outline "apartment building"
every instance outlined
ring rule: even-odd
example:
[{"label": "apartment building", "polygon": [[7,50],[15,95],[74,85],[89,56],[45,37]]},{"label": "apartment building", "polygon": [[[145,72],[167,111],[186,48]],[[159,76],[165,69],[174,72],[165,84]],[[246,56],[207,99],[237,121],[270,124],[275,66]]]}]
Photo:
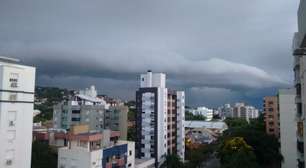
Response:
[{"label": "apartment building", "polygon": [[202,106],[203,107],[198,107],[194,109],[189,110],[189,112],[193,114],[194,115],[200,115],[206,117],[206,121],[211,121],[213,118],[214,113],[213,111],[215,110],[211,109],[210,109],[206,107]]},{"label": "apartment building", "polygon": [[70,98],[54,106],[53,119],[53,124],[55,129],[70,129],[70,127],[74,125],[85,124],[89,125],[90,130],[96,130],[101,131],[105,129],[109,129],[117,131],[121,131],[122,139],[126,139],[127,135],[127,116],[128,108],[123,105],[124,104],[110,106],[104,99],[98,97],[97,92],[94,86],[91,86],[89,89],[81,90]]},{"label": "apartment building", "polygon": [[229,118],[233,117],[233,106],[232,108],[231,104],[224,104],[223,106],[219,107],[218,108],[219,113],[220,111],[220,115],[221,119]]},{"label": "apartment building", "polygon": [[295,119],[296,109],[295,99],[296,95],[296,90],[294,89],[281,89],[278,93],[279,110],[280,122],[280,134],[281,152],[283,156],[284,159],[282,163],[282,168],[292,168],[297,167],[297,147],[296,133],[297,127]]},{"label": "apartment building", "polygon": [[305,166],[305,162],[306,156],[304,155],[305,145],[304,140],[305,142],[305,110],[306,105],[305,96],[306,98],[305,89],[305,81],[306,77],[304,71],[305,73],[306,68],[305,64],[306,60],[305,58],[306,52],[305,53],[306,41],[305,35],[306,31],[306,0],[301,0],[300,3],[298,11],[298,32],[295,33],[292,46],[294,59],[294,63],[293,67],[295,76],[295,82],[294,80],[296,91],[296,99],[297,111],[296,115],[297,129],[297,138],[298,160],[298,167],[300,168],[304,168]]},{"label": "apartment building", "polygon": [[227,108],[224,109],[227,110],[227,116],[229,116],[228,112],[229,113],[232,113],[231,117],[234,118],[243,118],[247,120],[249,122],[250,119],[258,118],[259,114],[259,111],[255,107],[244,104],[246,103],[241,102],[239,103],[235,103],[234,107],[232,109],[231,107],[227,105]]},{"label": "apartment building", "polygon": [[278,138],[280,133],[280,129],[279,124],[280,126],[279,119],[278,101],[278,97],[276,96],[266,96],[263,101],[264,117],[265,125],[266,129],[266,133],[270,135],[273,135]]},{"label": "apartment building", "polygon": [[162,73],[153,73],[150,71],[140,76],[140,87],[136,94],[136,109],[137,113],[136,120],[136,131],[137,135],[136,140],[137,157],[141,159],[146,159],[155,158],[155,167],[159,167],[165,160],[167,154],[176,154],[184,160],[185,147],[184,142],[185,137],[184,132],[185,132],[184,128],[185,98],[184,92],[180,91],[169,91],[166,87],[166,75]]},{"label": "apartment building", "polygon": [[167,143],[168,149],[167,153],[172,154],[177,154],[184,161],[185,147],[184,141],[185,137],[184,126],[185,104],[185,96],[184,92],[180,91],[168,91],[168,95],[167,104],[168,104],[167,109]]},{"label": "apartment building", "polygon": [[86,125],[79,125],[77,126],[72,126],[70,132],[65,134],[66,133],[55,134],[56,139],[67,139],[67,146],[63,147],[58,150],[58,168],[110,168],[114,167],[121,168],[135,168],[135,146],[134,142],[124,141],[118,141],[117,135],[108,130],[104,130],[102,133],[98,132],[93,132],[89,131],[89,127]]},{"label": "apartment building", "polygon": [[122,105],[124,104],[119,104],[115,105],[113,104],[105,111],[104,120],[104,129],[109,129],[115,131],[119,131],[121,136],[120,137],[121,140],[127,140],[127,135],[128,121],[128,117],[127,115],[129,110],[127,106]]},{"label": "apartment building", "polygon": [[1,80],[0,89],[0,134],[0,168],[31,168],[31,157],[32,135],[33,113],[35,78],[35,68],[33,67],[22,65],[18,60],[4,57],[0,57],[0,82]]}]

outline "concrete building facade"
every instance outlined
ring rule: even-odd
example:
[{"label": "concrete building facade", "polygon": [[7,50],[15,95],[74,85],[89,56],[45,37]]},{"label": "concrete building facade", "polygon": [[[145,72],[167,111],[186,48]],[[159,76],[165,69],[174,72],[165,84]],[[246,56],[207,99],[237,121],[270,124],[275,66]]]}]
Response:
[{"label": "concrete building facade", "polygon": [[136,94],[136,109],[137,113],[136,120],[136,131],[137,135],[136,140],[137,157],[141,159],[146,159],[155,158],[155,167],[159,167],[165,160],[167,154],[178,154],[183,161],[185,149],[184,142],[184,129],[185,97],[184,92],[170,91],[166,88],[166,75],[162,73],[153,73],[150,71],[140,76],[140,87]]},{"label": "concrete building facade", "polygon": [[264,117],[265,125],[266,129],[266,133],[270,135],[274,135],[275,137],[279,138],[280,131],[279,124],[280,126],[279,119],[278,101],[278,97],[276,96],[266,96],[263,101]]},{"label": "concrete building facade", "polygon": [[35,79],[35,68],[29,66],[21,65],[18,60],[2,57],[0,57],[0,127],[0,168],[30,168],[31,166],[32,127],[33,123],[34,101]]},{"label": "concrete building facade", "polygon": [[293,71],[294,69],[295,78],[294,82],[296,90],[296,103],[297,111],[296,115],[297,129],[297,139],[298,161],[298,168],[304,168],[305,164],[306,156],[304,155],[305,145],[305,120],[306,100],[305,102],[306,95],[305,82],[306,76],[305,72],[306,68],[305,64],[306,62],[306,35],[305,37],[306,29],[306,0],[301,0],[298,11],[298,31],[294,35],[293,44],[292,46],[294,58]]},{"label": "concrete building facade", "polygon": [[278,95],[279,108],[280,120],[280,134],[281,152],[283,156],[284,160],[282,163],[282,168],[292,168],[297,167],[297,151],[296,144],[297,142],[296,137],[296,133],[297,127],[295,119],[296,109],[295,99],[296,95],[296,90],[294,89],[280,89]]},{"label": "concrete building facade", "polygon": [[104,99],[97,97],[97,92],[94,86],[92,86],[88,89],[82,90],[76,94],[72,96],[69,100],[65,100],[62,102],[54,106],[53,119],[53,124],[55,129],[64,129],[68,130],[73,125],[85,124],[89,125],[91,131],[92,130],[102,131],[105,129],[110,129],[116,131],[120,131],[121,136],[122,140],[127,138],[127,118],[128,108],[123,105],[114,105],[110,106]]},{"label": "concrete building facade", "polygon": [[258,118],[259,114],[258,108],[257,110],[255,107],[247,105],[246,104],[241,102],[242,103],[235,103],[234,108],[233,106],[232,111],[230,107],[227,108],[228,113],[229,112],[232,112],[232,116],[230,117],[235,118],[243,118],[247,120],[249,122],[250,119]]},{"label": "concrete building facade", "polygon": [[87,125],[81,125],[77,126],[73,126],[71,131],[65,134],[63,133],[55,135],[55,138],[61,139],[62,138],[67,140],[67,146],[58,149],[58,168],[110,168],[114,167],[123,168],[135,168],[135,146],[134,142],[124,141],[118,141],[117,135],[108,130],[104,130],[102,133],[98,132],[89,132],[89,129],[83,127]]}]

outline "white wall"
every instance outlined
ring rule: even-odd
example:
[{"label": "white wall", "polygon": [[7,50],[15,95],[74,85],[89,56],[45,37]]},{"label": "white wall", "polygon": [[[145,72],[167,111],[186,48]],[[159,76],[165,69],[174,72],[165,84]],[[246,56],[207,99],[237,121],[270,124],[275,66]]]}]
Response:
[{"label": "white wall", "polygon": [[162,73],[156,73],[148,72],[145,74],[141,74],[140,85],[141,88],[152,87],[158,87],[165,88],[166,86],[166,75]]},{"label": "white wall", "polygon": [[[10,168],[31,168],[31,158],[32,136],[33,114],[33,108],[34,96],[33,94],[23,93],[10,92],[6,92],[2,91],[0,94],[0,100],[5,101],[19,101],[14,103],[10,102],[1,102],[0,105],[0,160],[0,167],[3,168],[9,167]],[[26,66],[4,63],[0,62],[0,89],[2,90],[21,91],[34,93],[35,81],[35,68]],[[13,73],[18,74],[17,87],[11,87],[11,82],[8,80],[12,77],[11,74]],[[11,165],[6,165],[6,162],[9,160],[13,161]],[[16,94],[16,98],[12,99],[12,95]],[[9,125],[10,122],[14,123],[13,125]],[[25,101],[26,103],[20,101]]]},{"label": "white wall", "polygon": [[66,147],[64,148],[60,148],[58,152],[58,168],[63,168],[60,166],[64,166],[64,168],[101,168],[102,166],[102,162],[103,154],[102,150],[98,150],[90,152],[89,152],[85,149],[80,148],[68,149]]},{"label": "white wall", "polygon": [[295,95],[295,89],[282,89],[280,90],[279,91],[279,102],[280,124],[280,136],[281,148],[281,152],[284,158],[284,162],[282,164],[282,168],[292,168],[297,166],[297,159],[296,132],[297,128],[296,127],[295,116],[296,112]]},{"label": "white wall", "polygon": [[167,113],[167,97],[168,91],[167,93],[167,88],[158,88],[158,118],[157,125],[158,131],[157,129],[158,134],[157,136],[158,144],[157,149],[158,147],[157,156],[157,162],[163,162],[165,159],[165,155],[167,155]]},{"label": "white wall", "polygon": [[135,168],[135,142],[128,142],[127,140],[128,146],[128,150],[127,157],[128,155],[127,160],[127,167],[130,168]]}]

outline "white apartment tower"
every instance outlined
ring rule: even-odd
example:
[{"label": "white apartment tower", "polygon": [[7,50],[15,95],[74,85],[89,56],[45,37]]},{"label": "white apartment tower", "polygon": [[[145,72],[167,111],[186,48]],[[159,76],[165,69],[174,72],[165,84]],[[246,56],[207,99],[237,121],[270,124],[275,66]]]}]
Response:
[{"label": "white apartment tower", "polygon": [[136,94],[136,107],[137,111],[136,122],[136,129],[137,135],[136,143],[137,157],[143,159],[155,158],[155,167],[159,167],[165,160],[167,154],[176,154],[184,160],[185,149],[184,140],[184,131],[185,96],[183,91],[171,91],[166,88],[166,75],[162,73],[153,73],[149,70],[147,73],[140,76],[140,87]]},{"label": "white apartment tower", "polygon": [[306,72],[306,49],[305,51],[306,45],[306,40],[305,36],[306,30],[306,0],[301,0],[298,11],[298,32],[294,36],[293,43],[292,48],[293,46],[294,63],[293,67],[295,76],[295,80],[294,82],[296,90],[296,99],[295,99],[297,111],[296,113],[297,131],[297,135],[298,165],[299,168],[305,168],[305,159],[306,155],[304,155],[305,143],[305,137],[306,139],[305,133],[306,129],[305,128],[305,123],[306,91],[305,87],[306,77],[305,70]]},{"label": "white apartment tower", "polygon": [[29,66],[21,65],[18,60],[4,57],[0,57],[0,168],[31,168],[31,157],[32,135],[33,112],[34,112],[33,106],[35,85],[35,68]]},{"label": "white apartment tower", "polygon": [[280,134],[281,152],[284,158],[284,160],[282,163],[282,168],[292,168],[297,167],[297,145],[296,134],[297,126],[295,121],[296,107],[295,101],[296,91],[295,89],[281,89],[278,93],[279,110],[280,130]]}]

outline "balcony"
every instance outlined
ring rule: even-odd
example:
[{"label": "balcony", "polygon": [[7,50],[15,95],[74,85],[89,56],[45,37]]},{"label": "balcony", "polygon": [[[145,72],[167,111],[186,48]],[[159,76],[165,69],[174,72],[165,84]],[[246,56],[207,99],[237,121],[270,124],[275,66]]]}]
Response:
[{"label": "balcony", "polygon": [[294,55],[300,55],[299,52],[299,50],[301,46],[304,39],[304,34],[300,32],[296,32],[294,35],[292,47],[292,49],[294,53]]},{"label": "balcony", "polygon": [[297,141],[297,148],[300,153],[304,154],[304,143],[299,141]]},{"label": "balcony", "polygon": [[304,168],[305,166],[305,165],[304,161],[300,160],[298,160],[298,168]]},{"label": "balcony", "polygon": [[[297,160],[300,161],[304,162],[304,154],[303,153],[299,153],[298,151],[297,156]],[[304,167],[303,166],[303,168],[304,168]]]},{"label": "balcony", "polygon": [[295,103],[301,103],[301,96],[300,95],[296,95],[295,99]]},{"label": "balcony", "polygon": [[302,103],[297,103],[297,111],[296,116],[297,120],[301,120],[302,114]]}]

